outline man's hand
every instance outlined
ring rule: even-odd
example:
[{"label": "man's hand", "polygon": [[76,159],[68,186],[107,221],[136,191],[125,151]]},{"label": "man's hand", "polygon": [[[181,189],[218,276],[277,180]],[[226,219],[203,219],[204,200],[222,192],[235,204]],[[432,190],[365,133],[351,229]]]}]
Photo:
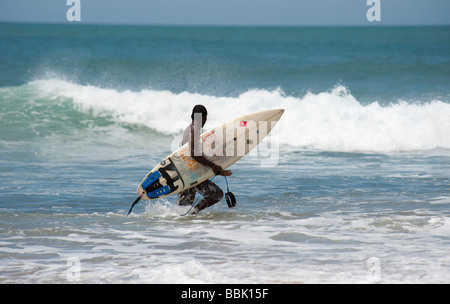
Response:
[{"label": "man's hand", "polygon": [[211,168],[215,174],[216,175],[226,176],[230,176],[232,175],[232,171],[230,170],[225,170],[219,165],[214,164],[213,162],[209,160],[204,156],[195,156],[195,155],[191,157],[196,161],[202,164]]},{"label": "man's hand", "polygon": [[214,173],[217,175],[226,176],[230,176],[232,175],[232,171],[230,170],[224,170],[221,166],[217,165],[213,168]]}]

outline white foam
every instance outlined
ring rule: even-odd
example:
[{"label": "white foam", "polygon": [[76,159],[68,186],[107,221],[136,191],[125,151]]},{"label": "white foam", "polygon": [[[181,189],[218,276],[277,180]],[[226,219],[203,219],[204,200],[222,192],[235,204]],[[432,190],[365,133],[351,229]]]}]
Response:
[{"label": "white foam", "polygon": [[191,108],[196,104],[204,104],[209,110],[209,119],[205,129],[212,128],[217,124],[247,113],[272,108],[282,108],[287,109],[279,124],[279,143],[291,146],[319,150],[353,152],[386,152],[442,149],[450,149],[450,104],[438,100],[425,103],[409,103],[402,101],[384,107],[376,101],[367,105],[363,105],[355,99],[345,87],[339,86],[330,91],[317,94],[309,93],[302,97],[287,96],[280,90],[269,91],[265,90],[250,90],[237,97],[221,97],[184,92],[178,94],[168,91],[144,90],[137,92],[108,89],[87,85],[80,85],[58,79],[35,80],[29,84],[35,86],[43,93],[53,98],[61,97],[71,99],[76,109],[83,112],[92,111],[95,115],[111,117],[118,122],[144,125],[164,134],[178,134],[190,121]]},{"label": "white foam", "polygon": [[[0,280],[4,283],[70,283],[68,275],[73,271],[67,261],[74,258],[80,262],[80,283],[181,283],[185,284],[216,283],[222,284],[235,283],[371,283],[367,276],[370,269],[366,261],[373,256],[381,261],[381,283],[443,283],[449,280],[449,262],[446,238],[449,232],[449,218],[438,213],[425,215],[421,214],[379,212],[374,214],[336,211],[323,213],[309,217],[289,218],[270,212],[261,212],[257,214],[223,218],[216,212],[209,217],[206,212],[188,220],[168,219],[160,215],[138,217],[124,217],[123,213],[79,215],[64,228],[36,230],[34,226],[27,227],[23,235],[11,233],[2,239],[0,252],[4,257],[0,269],[4,275]],[[150,211],[171,214],[175,211],[161,211],[167,207],[162,201]],[[66,224],[68,219],[59,218]],[[62,215],[55,215],[55,220]]]}]

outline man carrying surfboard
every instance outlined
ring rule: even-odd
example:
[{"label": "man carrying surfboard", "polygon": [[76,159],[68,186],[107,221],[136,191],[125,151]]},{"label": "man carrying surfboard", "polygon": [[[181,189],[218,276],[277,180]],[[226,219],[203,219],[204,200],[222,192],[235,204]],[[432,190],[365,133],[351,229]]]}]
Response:
[{"label": "man carrying surfboard", "polygon": [[[182,205],[191,205],[195,213],[220,201],[224,195],[228,205],[231,209],[237,204],[234,196],[229,190],[227,177],[233,173],[229,170],[224,170],[247,154],[268,134],[284,113],[284,109],[277,109],[265,110],[245,115],[225,123],[200,135],[200,131],[207,119],[207,112],[205,107],[199,104],[193,108],[191,117],[192,121],[183,134],[183,145],[160,162],[147,174],[137,188],[138,197],[133,203],[128,213],[129,214],[140,199],[149,200],[165,197],[172,194],[179,193],[177,204]],[[227,184],[227,191],[225,195],[220,188],[209,180],[215,175],[223,175]],[[193,206],[197,191],[204,196],[198,206]]]},{"label": "man carrying surfboard", "polygon": [[[207,109],[202,105],[195,105],[191,113],[192,122],[185,130],[183,134],[183,140],[182,144],[189,143],[189,149],[191,157],[200,164],[210,167],[216,175],[227,176],[233,175],[231,170],[224,170],[221,166],[216,164],[205,157],[202,150],[202,146],[200,138],[201,128],[205,125],[207,118]],[[197,192],[201,194],[203,197],[202,201],[193,208],[192,213],[195,214],[204,209],[211,206],[220,201],[223,197],[223,190],[210,180],[207,180],[193,187],[179,193],[177,203],[184,206],[193,204]]]}]

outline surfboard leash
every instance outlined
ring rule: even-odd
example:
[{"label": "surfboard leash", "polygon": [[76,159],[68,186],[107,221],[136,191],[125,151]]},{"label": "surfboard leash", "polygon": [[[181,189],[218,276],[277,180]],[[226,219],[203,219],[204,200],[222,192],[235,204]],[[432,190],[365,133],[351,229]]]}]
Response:
[{"label": "surfboard leash", "polygon": [[199,202],[198,201],[199,196],[197,196],[194,202],[191,206],[189,210],[184,214],[180,215],[181,216],[186,216]]},{"label": "surfboard leash", "polygon": [[236,205],[236,199],[233,193],[231,192],[230,192],[227,178],[228,177],[224,176],[226,183],[227,187],[227,191],[225,195],[225,197],[227,204],[229,208],[234,208]]},{"label": "surfboard leash", "polygon": [[128,213],[127,212],[127,216],[130,214],[133,208],[140,200],[144,194],[143,192],[133,203]]}]

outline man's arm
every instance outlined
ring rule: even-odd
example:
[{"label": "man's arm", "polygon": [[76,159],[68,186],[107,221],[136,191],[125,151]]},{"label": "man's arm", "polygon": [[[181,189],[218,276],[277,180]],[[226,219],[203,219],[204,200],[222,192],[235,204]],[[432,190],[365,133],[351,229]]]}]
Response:
[{"label": "man's arm", "polygon": [[200,130],[195,130],[194,125],[191,125],[190,140],[189,144],[190,148],[191,157],[196,161],[201,164],[209,167],[213,170],[216,175],[229,176],[232,174],[231,170],[224,170],[221,166],[214,163],[206,158],[203,153],[202,149],[197,146],[200,144]]}]

